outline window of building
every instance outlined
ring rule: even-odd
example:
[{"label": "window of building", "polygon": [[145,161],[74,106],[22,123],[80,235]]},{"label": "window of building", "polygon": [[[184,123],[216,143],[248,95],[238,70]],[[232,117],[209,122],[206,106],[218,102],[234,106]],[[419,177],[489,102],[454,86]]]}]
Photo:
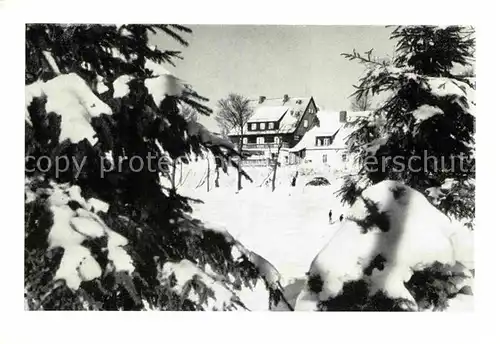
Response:
[{"label": "window of building", "polygon": [[260,123],[260,130],[265,130],[266,128],[266,123]]},{"label": "window of building", "polygon": [[272,130],[273,128],[274,130],[274,124],[275,123],[272,122],[268,123],[268,129]]},{"label": "window of building", "polygon": [[257,124],[256,123],[252,123],[251,126],[251,130],[256,130],[257,128]]},{"label": "window of building", "polygon": [[323,163],[326,163],[327,161],[327,154],[323,154],[322,159]]},{"label": "window of building", "polygon": [[245,137],[243,139],[243,144],[247,144],[248,143],[248,139],[249,138]]},{"label": "window of building", "polygon": [[294,138],[295,141],[297,141],[301,138],[297,135],[295,135]]},{"label": "window of building", "polygon": [[274,142],[275,144],[279,144],[280,142],[280,137],[276,136],[274,138]]},{"label": "window of building", "polygon": [[344,153],[342,155],[342,161],[345,162],[347,161],[347,155],[348,154]]},{"label": "window of building", "polygon": [[307,128],[308,126],[308,120],[304,120],[304,127]]},{"label": "window of building", "polygon": [[321,140],[320,138],[316,138],[316,146],[321,146],[322,141]]},{"label": "window of building", "polygon": [[330,144],[329,140],[330,142],[329,138],[324,138],[323,141],[323,145],[326,146]]},{"label": "window of building", "polygon": [[257,137],[257,144],[264,144],[264,137]]}]

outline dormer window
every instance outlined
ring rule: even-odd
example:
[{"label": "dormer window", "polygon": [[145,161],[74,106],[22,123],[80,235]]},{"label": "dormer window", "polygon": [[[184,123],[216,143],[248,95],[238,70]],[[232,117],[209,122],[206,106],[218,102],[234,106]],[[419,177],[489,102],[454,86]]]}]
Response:
[{"label": "dormer window", "polygon": [[266,128],[266,123],[260,123],[260,130],[265,130]]},{"label": "dormer window", "polygon": [[268,129],[272,130],[273,128],[274,130],[274,122],[270,122],[269,124],[268,122]]},{"label": "dormer window", "polygon": [[256,130],[257,128],[257,124],[256,123],[252,123],[251,126],[251,130]]},{"label": "dormer window", "polygon": [[308,127],[308,120],[304,120],[304,125],[303,123],[305,129],[306,128]]},{"label": "dormer window", "polygon": [[327,146],[332,144],[332,139],[329,137],[316,137],[316,146]]}]

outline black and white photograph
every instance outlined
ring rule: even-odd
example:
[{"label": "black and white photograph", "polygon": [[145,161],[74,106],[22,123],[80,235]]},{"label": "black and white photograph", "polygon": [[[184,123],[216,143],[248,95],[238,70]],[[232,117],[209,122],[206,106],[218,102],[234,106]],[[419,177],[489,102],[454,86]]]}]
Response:
[{"label": "black and white photograph", "polygon": [[474,312],[475,299],[476,79],[476,29],[469,25],[250,25],[62,23],[26,23],[25,32],[24,310],[170,311],[391,312]]}]

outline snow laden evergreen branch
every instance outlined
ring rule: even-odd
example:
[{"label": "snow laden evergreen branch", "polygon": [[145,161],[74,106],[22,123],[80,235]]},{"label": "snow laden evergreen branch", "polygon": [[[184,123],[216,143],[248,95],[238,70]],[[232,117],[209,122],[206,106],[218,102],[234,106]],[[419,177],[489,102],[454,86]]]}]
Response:
[{"label": "snow laden evergreen branch", "polygon": [[[115,172],[111,169],[105,176],[98,176],[92,170],[96,161],[93,160],[84,170],[86,178],[76,177],[76,182],[85,185],[83,192],[93,194],[97,197],[113,203],[113,211],[104,210],[104,221],[90,213],[85,213],[81,208],[91,210],[90,201],[81,197],[79,189],[76,185],[70,187],[68,191],[64,191],[66,186],[52,183],[44,189],[36,180],[28,180],[27,198],[29,202],[37,199],[36,193],[47,191],[50,196],[52,189],[58,190],[62,188],[62,192],[67,194],[67,200],[60,204],[61,195],[52,200],[43,207],[48,220],[54,222],[50,231],[57,237],[57,231],[69,230],[70,224],[74,226],[88,218],[94,219],[76,232],[96,227],[97,232],[102,233],[98,228],[112,228],[125,238],[122,245],[127,247],[127,253],[134,268],[125,274],[119,271],[111,274],[103,273],[107,268],[99,263],[105,257],[94,256],[93,250],[87,253],[87,246],[77,246],[71,249],[66,246],[60,246],[70,255],[54,258],[61,261],[60,266],[53,278],[66,281],[65,285],[57,285],[51,295],[50,301],[44,297],[38,300],[37,291],[41,286],[35,280],[29,283],[29,292],[27,297],[44,309],[66,309],[80,302],[79,307],[97,309],[134,309],[143,307],[144,303],[165,309],[200,307],[204,308],[205,297],[199,300],[190,295],[195,301],[187,302],[185,293],[190,287],[177,296],[172,296],[163,302],[157,300],[158,294],[150,294],[149,290],[164,279],[157,280],[151,277],[154,271],[148,263],[150,255],[157,256],[160,262],[188,259],[194,263],[207,262],[215,272],[226,275],[230,270],[217,268],[221,264],[226,267],[231,258],[223,247],[231,244],[212,235],[205,239],[209,232],[200,237],[193,230],[203,224],[197,222],[189,232],[179,231],[178,226],[182,228],[194,220],[186,219],[182,212],[190,209],[180,196],[167,197],[158,189],[159,185],[154,173],[149,173],[151,180],[145,179],[146,175],[127,172]],[[110,126],[112,138],[107,138],[97,131],[98,145],[88,146],[88,137],[83,137],[83,142],[78,138],[73,138],[74,143],[69,145],[63,141],[58,154],[74,151],[77,155],[84,151],[87,157],[99,154],[99,144],[103,144],[105,139],[112,139],[111,150],[121,147],[118,152],[122,151],[139,154],[140,142],[144,142],[144,138],[129,136],[120,139],[120,123],[124,124],[137,114],[147,115],[152,110],[144,111],[144,105],[154,106],[153,100],[146,95],[144,85],[139,84],[130,85],[129,95],[115,100],[113,108],[118,111],[114,119],[117,127]],[[50,89],[54,89],[58,95],[63,91],[59,86],[73,86],[69,90],[69,100],[73,96],[79,99],[78,103],[89,103],[79,90],[91,91],[84,87],[84,82],[75,75],[63,75],[47,82],[53,84]],[[212,150],[225,144],[223,140],[212,135],[196,122],[186,127],[188,137],[199,139],[190,146],[195,148],[202,143]],[[101,285],[110,278],[123,287],[124,297],[118,304],[111,300],[106,301],[104,305],[100,305],[100,298],[106,299],[114,293]],[[169,113],[170,126],[184,125],[182,121],[174,116],[178,106],[167,96],[160,106],[163,112]],[[46,115],[43,104],[38,104],[38,98],[35,94],[28,104],[29,117],[35,120]],[[59,298],[66,287],[76,291],[72,297],[82,298],[83,302],[72,298],[53,304],[53,298]],[[49,173],[42,178],[42,183],[45,178],[72,182],[75,176],[60,176]],[[157,137],[156,139],[163,142],[162,149],[167,149],[172,155],[178,155],[183,152],[174,152],[166,142],[176,142],[169,138]],[[99,241],[106,238],[99,234],[86,234],[91,244],[100,246]],[[232,310],[231,302],[241,303],[232,299],[225,301],[224,306],[214,306],[217,310]],[[237,277],[240,269],[248,269],[253,265],[236,265],[231,268]],[[202,287],[199,281],[195,289],[206,295],[211,286]],[[40,230],[34,221],[29,223],[30,232],[36,233]],[[50,92],[44,92],[49,104],[57,101]],[[137,112],[129,110],[131,104],[140,104],[142,110]],[[37,135],[27,141],[27,147],[34,147]],[[128,199],[134,200],[131,211],[124,201]],[[79,82],[62,82],[62,78],[71,77]],[[62,115],[65,124],[67,114],[65,109],[56,112]],[[174,288],[173,284],[169,286],[160,287],[160,293],[168,293],[164,288]],[[82,270],[73,264],[84,264],[88,270]],[[67,245],[84,244],[83,238],[76,242],[72,242]],[[241,277],[245,282],[249,278],[259,278],[251,274],[246,277]],[[213,298],[219,302],[222,296],[216,293]],[[44,280],[51,275],[53,270],[43,275]],[[118,191],[125,196],[124,200],[114,192]],[[114,153],[113,161],[123,155]],[[202,256],[207,255],[214,259],[203,260]],[[150,198],[154,208],[147,206]],[[169,209],[175,202],[179,204],[173,209]],[[30,207],[26,216],[32,217]],[[32,128],[37,131],[41,128],[36,125]],[[65,221],[57,217],[60,212]],[[144,128],[137,128],[147,135]],[[226,149],[233,148],[228,142]],[[72,251],[81,255],[75,257]],[[128,104],[127,111],[122,105]],[[28,274],[37,269],[33,267]],[[166,111],[169,104],[173,107]],[[59,211],[54,206],[62,207]],[[74,88],[77,84],[82,87]],[[65,223],[69,219],[69,224]]]}]

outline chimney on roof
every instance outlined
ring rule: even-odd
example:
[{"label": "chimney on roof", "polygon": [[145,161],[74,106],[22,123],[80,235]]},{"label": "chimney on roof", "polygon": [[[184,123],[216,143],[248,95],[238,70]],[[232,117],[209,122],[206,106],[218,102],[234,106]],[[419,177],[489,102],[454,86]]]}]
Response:
[{"label": "chimney on roof", "polygon": [[289,94],[285,94],[283,98],[283,102],[284,104],[290,99],[288,95]]},{"label": "chimney on roof", "polygon": [[261,104],[266,100],[266,96],[260,96],[259,99],[259,104]]},{"label": "chimney on roof", "polygon": [[297,101],[296,99],[296,104],[302,104],[302,99],[298,99]]},{"label": "chimney on roof", "polygon": [[339,115],[339,119],[340,123],[346,123],[347,121],[347,111],[340,111]]}]

